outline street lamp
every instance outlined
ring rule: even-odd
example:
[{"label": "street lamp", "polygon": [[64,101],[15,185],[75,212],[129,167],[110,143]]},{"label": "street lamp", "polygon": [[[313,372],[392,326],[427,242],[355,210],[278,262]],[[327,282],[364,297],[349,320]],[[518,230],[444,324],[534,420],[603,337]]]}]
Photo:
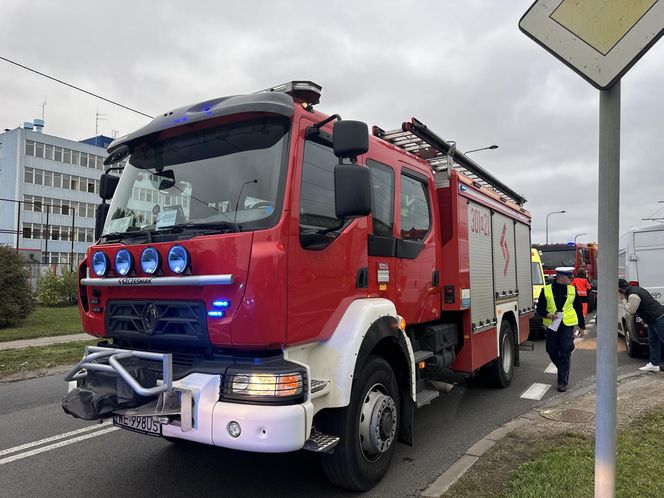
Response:
[{"label": "street lamp", "polygon": [[474,152],[485,150],[493,150],[499,148],[499,146],[497,145],[492,145],[487,147],[476,149],[474,149],[469,151],[465,151],[464,154],[468,154]]},{"label": "street lamp", "polygon": [[548,222],[549,216],[553,214],[561,214],[566,213],[566,210],[560,210],[562,211],[557,211],[548,213],[546,216],[546,242],[547,246],[549,242]]},{"label": "street lamp", "polygon": [[575,247],[576,246],[576,242],[578,237],[583,235],[587,235],[587,233],[582,233],[575,235],[574,240]]}]

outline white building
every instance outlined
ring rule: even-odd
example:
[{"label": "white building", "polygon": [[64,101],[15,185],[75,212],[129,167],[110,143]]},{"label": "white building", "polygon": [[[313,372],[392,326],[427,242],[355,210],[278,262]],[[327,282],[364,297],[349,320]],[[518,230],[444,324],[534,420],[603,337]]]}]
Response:
[{"label": "white building", "polygon": [[94,240],[95,210],[99,201],[99,179],[104,170],[103,161],[107,155],[105,147],[111,142],[110,138],[101,136],[78,142],[42,133],[43,123],[40,119],[32,123],[27,123],[22,127],[0,133],[0,243],[21,249],[23,254],[41,255],[42,263],[69,263],[73,251],[75,264],[82,259],[87,248]]}]

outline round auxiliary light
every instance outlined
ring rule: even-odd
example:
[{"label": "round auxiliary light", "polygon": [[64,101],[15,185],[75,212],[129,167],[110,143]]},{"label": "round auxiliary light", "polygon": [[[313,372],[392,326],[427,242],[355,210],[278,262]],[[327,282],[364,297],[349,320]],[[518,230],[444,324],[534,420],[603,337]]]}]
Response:
[{"label": "round auxiliary light", "polygon": [[122,276],[126,276],[130,272],[132,268],[132,260],[131,253],[126,249],[122,249],[115,255],[115,272]]},{"label": "round auxiliary light", "polygon": [[155,249],[151,247],[147,247],[141,254],[140,259],[140,264],[141,268],[144,273],[152,275],[157,271],[159,267],[160,259],[159,252]]},{"label": "round auxiliary light", "polygon": [[100,277],[102,277],[106,275],[109,265],[109,260],[105,253],[98,251],[93,254],[92,259],[92,264],[91,264],[94,274]]},{"label": "round auxiliary light", "polygon": [[188,253],[184,247],[180,245],[176,245],[171,248],[168,253],[168,265],[171,271],[178,274],[183,273],[186,269],[189,263],[189,257]]},{"label": "round auxiliary light", "polygon": [[241,427],[239,423],[235,421],[231,421],[227,426],[227,430],[230,436],[234,438],[238,438],[240,436],[241,432]]}]

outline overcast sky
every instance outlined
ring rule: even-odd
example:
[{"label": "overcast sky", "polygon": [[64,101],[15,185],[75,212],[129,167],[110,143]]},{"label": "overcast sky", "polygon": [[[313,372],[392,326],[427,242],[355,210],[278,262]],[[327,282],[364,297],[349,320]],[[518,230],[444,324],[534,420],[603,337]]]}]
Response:
[{"label": "overcast sky", "polygon": [[[550,216],[549,239],[563,243],[584,232],[579,241],[597,241],[598,117],[599,92],[520,32],[517,23],[532,0],[504,0],[332,1],[328,2],[264,1],[223,2],[219,1],[99,2],[65,0],[4,0],[0,20],[0,55],[32,67],[152,115],[186,104],[230,94],[247,93],[295,79],[310,79],[324,86],[319,109],[392,130],[414,115],[447,140],[455,140],[462,151],[498,144],[500,149],[474,153],[472,158],[528,199],[527,207],[533,214],[533,242],[544,242],[546,213],[566,209],[568,213]],[[622,81],[621,210],[620,231],[648,223],[640,219],[664,212],[663,166],[664,162],[664,41],[657,43]],[[41,103],[45,100],[45,133],[77,140],[95,135],[95,112],[103,113],[98,132],[125,134],[145,124],[147,119],[0,61],[0,129],[13,128],[42,115]]]}]

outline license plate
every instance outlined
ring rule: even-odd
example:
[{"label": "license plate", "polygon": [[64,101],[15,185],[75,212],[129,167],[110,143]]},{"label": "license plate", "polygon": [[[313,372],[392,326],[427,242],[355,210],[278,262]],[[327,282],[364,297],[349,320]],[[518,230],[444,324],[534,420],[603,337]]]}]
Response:
[{"label": "license plate", "polygon": [[154,436],[161,436],[161,424],[159,424],[154,421],[152,416],[113,415],[113,425],[125,429],[136,432]]}]

